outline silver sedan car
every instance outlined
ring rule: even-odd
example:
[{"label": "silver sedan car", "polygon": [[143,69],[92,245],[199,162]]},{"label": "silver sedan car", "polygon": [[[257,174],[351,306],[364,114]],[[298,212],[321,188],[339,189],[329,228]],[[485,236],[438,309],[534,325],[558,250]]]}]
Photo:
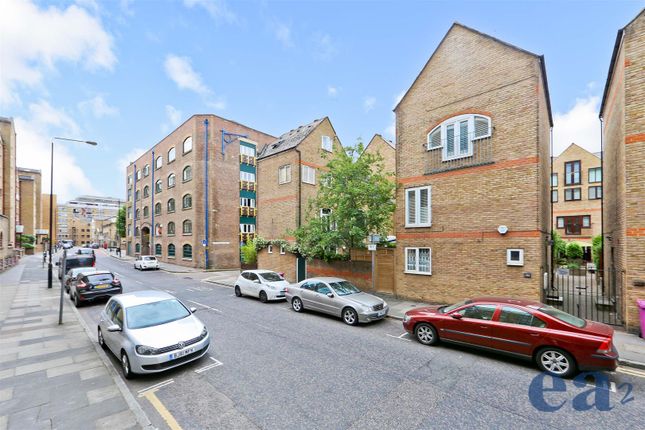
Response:
[{"label": "silver sedan car", "polygon": [[210,336],[204,324],[194,314],[196,308],[188,308],[172,295],[158,291],[140,291],[112,297],[101,314],[98,327],[98,342],[103,348],[111,351],[120,360],[123,374],[126,379],[132,378],[135,374],[160,372],[200,358],[206,354],[210,343]]},{"label": "silver sedan car", "polygon": [[288,287],[286,293],[286,298],[291,304],[293,310],[301,313],[304,309],[317,311],[341,317],[346,324],[353,325],[379,320],[386,317],[389,309],[387,303],[381,298],[361,291],[348,281],[340,278],[326,277],[310,278]]}]

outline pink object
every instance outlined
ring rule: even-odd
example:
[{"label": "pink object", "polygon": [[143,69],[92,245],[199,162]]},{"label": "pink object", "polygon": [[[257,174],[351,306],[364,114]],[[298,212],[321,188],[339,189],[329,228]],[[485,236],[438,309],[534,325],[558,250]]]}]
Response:
[{"label": "pink object", "polygon": [[645,339],[645,300],[637,300],[637,302],[639,309],[640,324],[641,330],[641,338]]}]

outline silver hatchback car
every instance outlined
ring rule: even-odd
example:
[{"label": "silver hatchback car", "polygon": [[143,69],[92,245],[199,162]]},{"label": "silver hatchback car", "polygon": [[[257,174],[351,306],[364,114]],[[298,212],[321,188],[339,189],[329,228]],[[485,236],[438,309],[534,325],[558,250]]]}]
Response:
[{"label": "silver hatchback car", "polygon": [[98,327],[98,342],[104,349],[108,349],[120,360],[123,374],[126,379],[132,378],[135,374],[160,372],[200,358],[206,354],[210,343],[210,336],[204,324],[193,314],[196,309],[187,307],[172,295],[158,291],[140,291],[112,297],[101,314]]},{"label": "silver hatchback car", "polygon": [[348,281],[340,278],[326,277],[310,278],[288,287],[286,293],[286,298],[291,304],[293,310],[300,313],[304,309],[313,310],[341,317],[346,324],[353,325],[379,320],[386,317],[389,309],[387,303],[381,298],[361,291]]}]

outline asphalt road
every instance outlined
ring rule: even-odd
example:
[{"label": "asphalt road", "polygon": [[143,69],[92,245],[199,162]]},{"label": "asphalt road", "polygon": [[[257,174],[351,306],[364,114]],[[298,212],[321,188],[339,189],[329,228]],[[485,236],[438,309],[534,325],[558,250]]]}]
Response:
[{"label": "asphalt road", "polygon": [[[444,428],[643,428],[645,413],[645,373],[628,369],[599,375],[607,384],[597,384],[590,380],[585,384],[546,378],[539,384],[542,374],[530,363],[446,345],[427,347],[407,338],[399,321],[389,319],[369,325],[351,327],[334,318],[311,313],[297,314],[284,302],[263,304],[254,299],[234,297],[232,288],[191,279],[189,274],[172,274],[161,271],[138,272],[130,264],[107,256],[101,250],[98,254],[97,267],[115,271],[123,282],[125,292],[147,289],[160,289],[174,294],[187,304],[198,308],[197,316],[207,325],[212,337],[209,353],[201,360],[161,374],[142,376],[126,383],[155,426],[161,428],[208,429],[223,428],[303,429]],[[103,303],[81,307],[81,314],[90,327],[95,327]],[[138,396],[153,391],[155,396]],[[157,390],[145,390],[161,383]]]}]

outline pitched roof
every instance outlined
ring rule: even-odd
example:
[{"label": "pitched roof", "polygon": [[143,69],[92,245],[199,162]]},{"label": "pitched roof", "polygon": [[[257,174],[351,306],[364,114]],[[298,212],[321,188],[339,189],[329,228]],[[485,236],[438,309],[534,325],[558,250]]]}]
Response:
[{"label": "pitched roof", "polygon": [[365,152],[370,145],[375,141],[375,139],[379,138],[383,141],[390,147],[395,150],[396,148],[394,143],[389,140],[386,139],[381,135],[377,133],[378,134],[375,134],[365,147],[363,152]]},{"label": "pitched roof", "polygon": [[264,158],[296,147],[321,123],[327,118],[323,118],[317,119],[310,123],[302,125],[283,134],[276,140],[264,146],[259,154],[258,159]]}]

